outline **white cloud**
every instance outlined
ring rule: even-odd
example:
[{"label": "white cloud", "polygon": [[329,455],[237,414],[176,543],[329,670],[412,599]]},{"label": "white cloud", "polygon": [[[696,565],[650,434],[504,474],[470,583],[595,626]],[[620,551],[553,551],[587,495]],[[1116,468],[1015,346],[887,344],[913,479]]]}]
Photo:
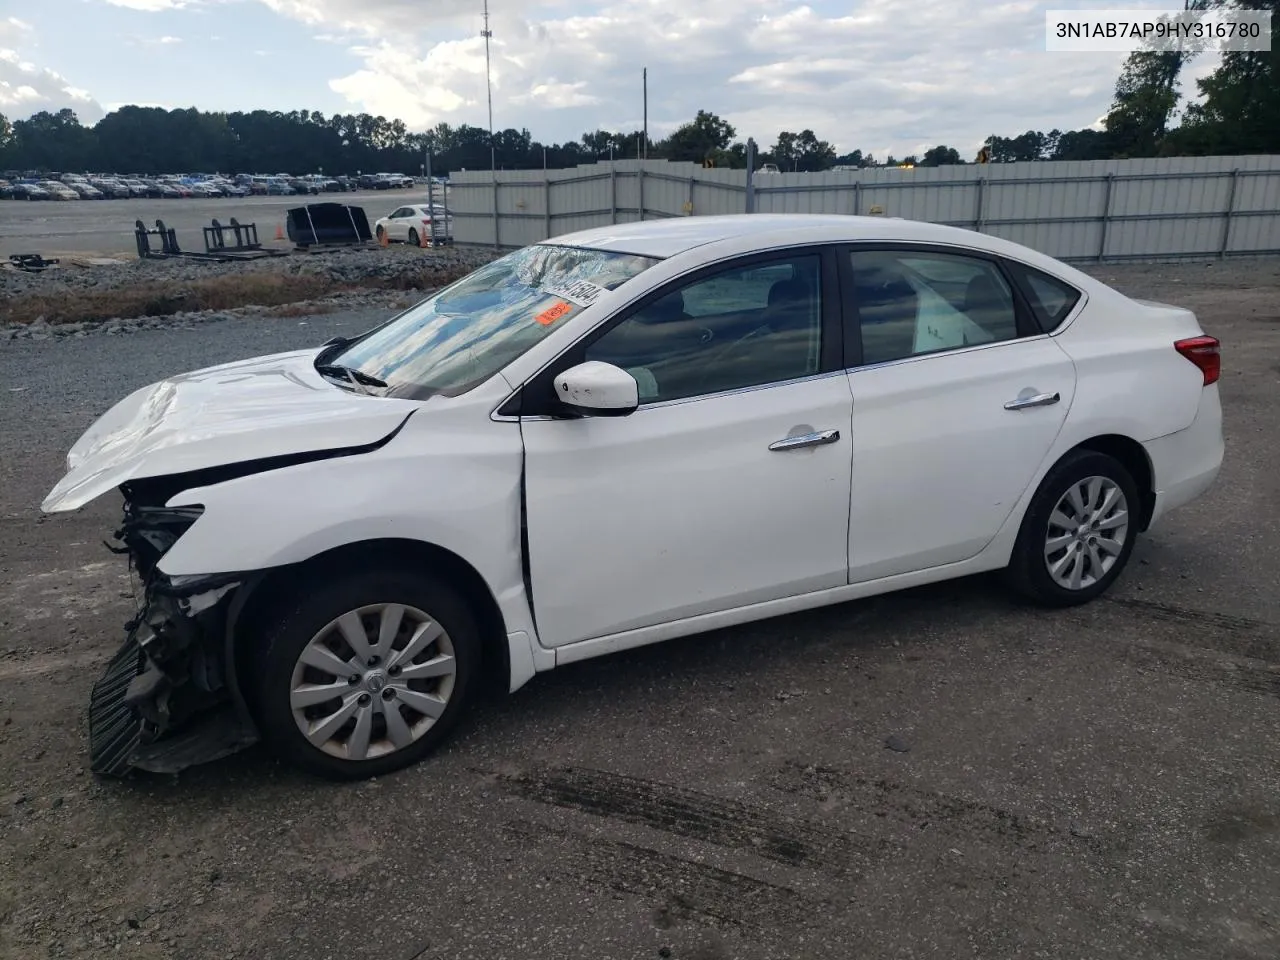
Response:
[{"label": "white cloud", "polygon": [[190,5],[189,0],[104,0],[110,5],[143,12],[157,12],[174,9],[180,9]]},{"label": "white cloud", "polygon": [[[650,133],[660,134],[707,108],[768,148],[780,130],[811,128],[841,149],[903,154],[944,142],[968,154],[989,134],[1086,126],[1107,109],[1123,55],[1049,53],[1044,50],[1044,10],[1073,4],[1062,0],[1012,0],[981,5],[942,0],[851,0],[834,13],[824,0],[740,0],[720,6],[677,0],[597,0],[593,3],[529,0],[492,4],[492,71],[495,126],[527,127],[543,141],[571,139],[596,126],[632,129],[641,123],[640,73],[648,66]],[[257,0],[335,40],[345,36],[360,68],[329,83],[355,109],[397,118],[418,129],[443,121],[481,125],[487,123],[481,0]],[[1159,6],[1158,0],[1128,0],[1130,6]]]},{"label": "white cloud", "polygon": [[0,21],[0,112],[12,119],[21,119],[41,110],[55,111],[68,106],[76,111],[82,122],[91,123],[101,118],[103,110],[88,91],[72,85],[66,78],[51,70],[39,66],[24,57],[21,51],[35,34],[29,25],[11,17]]},{"label": "white cloud", "polygon": [[515,104],[529,104],[538,105],[548,109],[558,109],[594,105],[602,102],[600,97],[587,93],[588,84],[585,80],[569,83],[558,82],[553,77],[546,82],[536,84],[526,93],[513,96],[509,101]]}]

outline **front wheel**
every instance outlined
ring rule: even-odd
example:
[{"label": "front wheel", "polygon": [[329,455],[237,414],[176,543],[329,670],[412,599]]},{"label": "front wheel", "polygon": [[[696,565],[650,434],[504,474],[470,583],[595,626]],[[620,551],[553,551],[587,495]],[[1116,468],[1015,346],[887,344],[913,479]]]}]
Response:
[{"label": "front wheel", "polygon": [[1017,592],[1044,606],[1066,607],[1091,601],[1108,589],[1129,561],[1137,531],[1140,502],[1136,484],[1128,470],[1115,458],[1092,450],[1078,450],[1068,455],[1049,471],[1033,498],[1025,516],[1004,578]]},{"label": "front wheel", "polygon": [[356,780],[385,774],[418,762],[443,741],[462,713],[480,658],[480,641],[474,617],[461,597],[447,585],[390,568],[347,575],[311,589],[291,603],[283,604],[262,630],[255,701],[264,739],[283,760],[306,771],[334,780]]}]

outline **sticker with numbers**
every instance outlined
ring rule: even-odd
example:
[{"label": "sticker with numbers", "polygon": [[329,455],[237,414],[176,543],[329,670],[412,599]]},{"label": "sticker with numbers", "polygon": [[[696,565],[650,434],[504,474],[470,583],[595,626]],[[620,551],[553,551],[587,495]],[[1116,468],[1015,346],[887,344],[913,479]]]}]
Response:
[{"label": "sticker with numbers", "polygon": [[535,322],[541,325],[550,325],[573,310],[573,305],[564,301],[560,301],[542,312],[535,317]]}]

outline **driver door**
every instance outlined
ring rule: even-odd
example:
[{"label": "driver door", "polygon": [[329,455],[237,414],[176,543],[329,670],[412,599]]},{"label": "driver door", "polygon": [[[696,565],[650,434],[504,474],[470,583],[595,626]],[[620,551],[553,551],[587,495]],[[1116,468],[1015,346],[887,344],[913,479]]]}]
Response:
[{"label": "driver door", "polygon": [[[716,267],[667,287],[594,333],[528,386],[535,414],[522,416],[531,590],[541,643],[550,647],[844,585],[848,571],[852,396],[842,365],[835,254],[811,248]],[[628,416],[567,418],[555,414],[554,390],[542,401],[538,389],[570,366],[593,359],[628,369],[640,386],[640,407]]]}]

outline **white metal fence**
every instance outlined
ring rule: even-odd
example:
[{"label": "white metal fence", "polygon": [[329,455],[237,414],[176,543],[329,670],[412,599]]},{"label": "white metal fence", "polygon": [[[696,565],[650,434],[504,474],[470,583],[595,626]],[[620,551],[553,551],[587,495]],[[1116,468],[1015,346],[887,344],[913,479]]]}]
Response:
[{"label": "white metal fence", "polygon": [[1280,155],[998,164],[754,175],[749,184],[745,170],[706,169],[691,163],[627,160],[548,170],[454,173],[449,194],[457,242],[514,248],[585,228],[639,220],[692,215],[787,212],[887,215],[959,226],[1006,238],[1064,260],[1082,261],[1232,256],[1280,253]]}]

